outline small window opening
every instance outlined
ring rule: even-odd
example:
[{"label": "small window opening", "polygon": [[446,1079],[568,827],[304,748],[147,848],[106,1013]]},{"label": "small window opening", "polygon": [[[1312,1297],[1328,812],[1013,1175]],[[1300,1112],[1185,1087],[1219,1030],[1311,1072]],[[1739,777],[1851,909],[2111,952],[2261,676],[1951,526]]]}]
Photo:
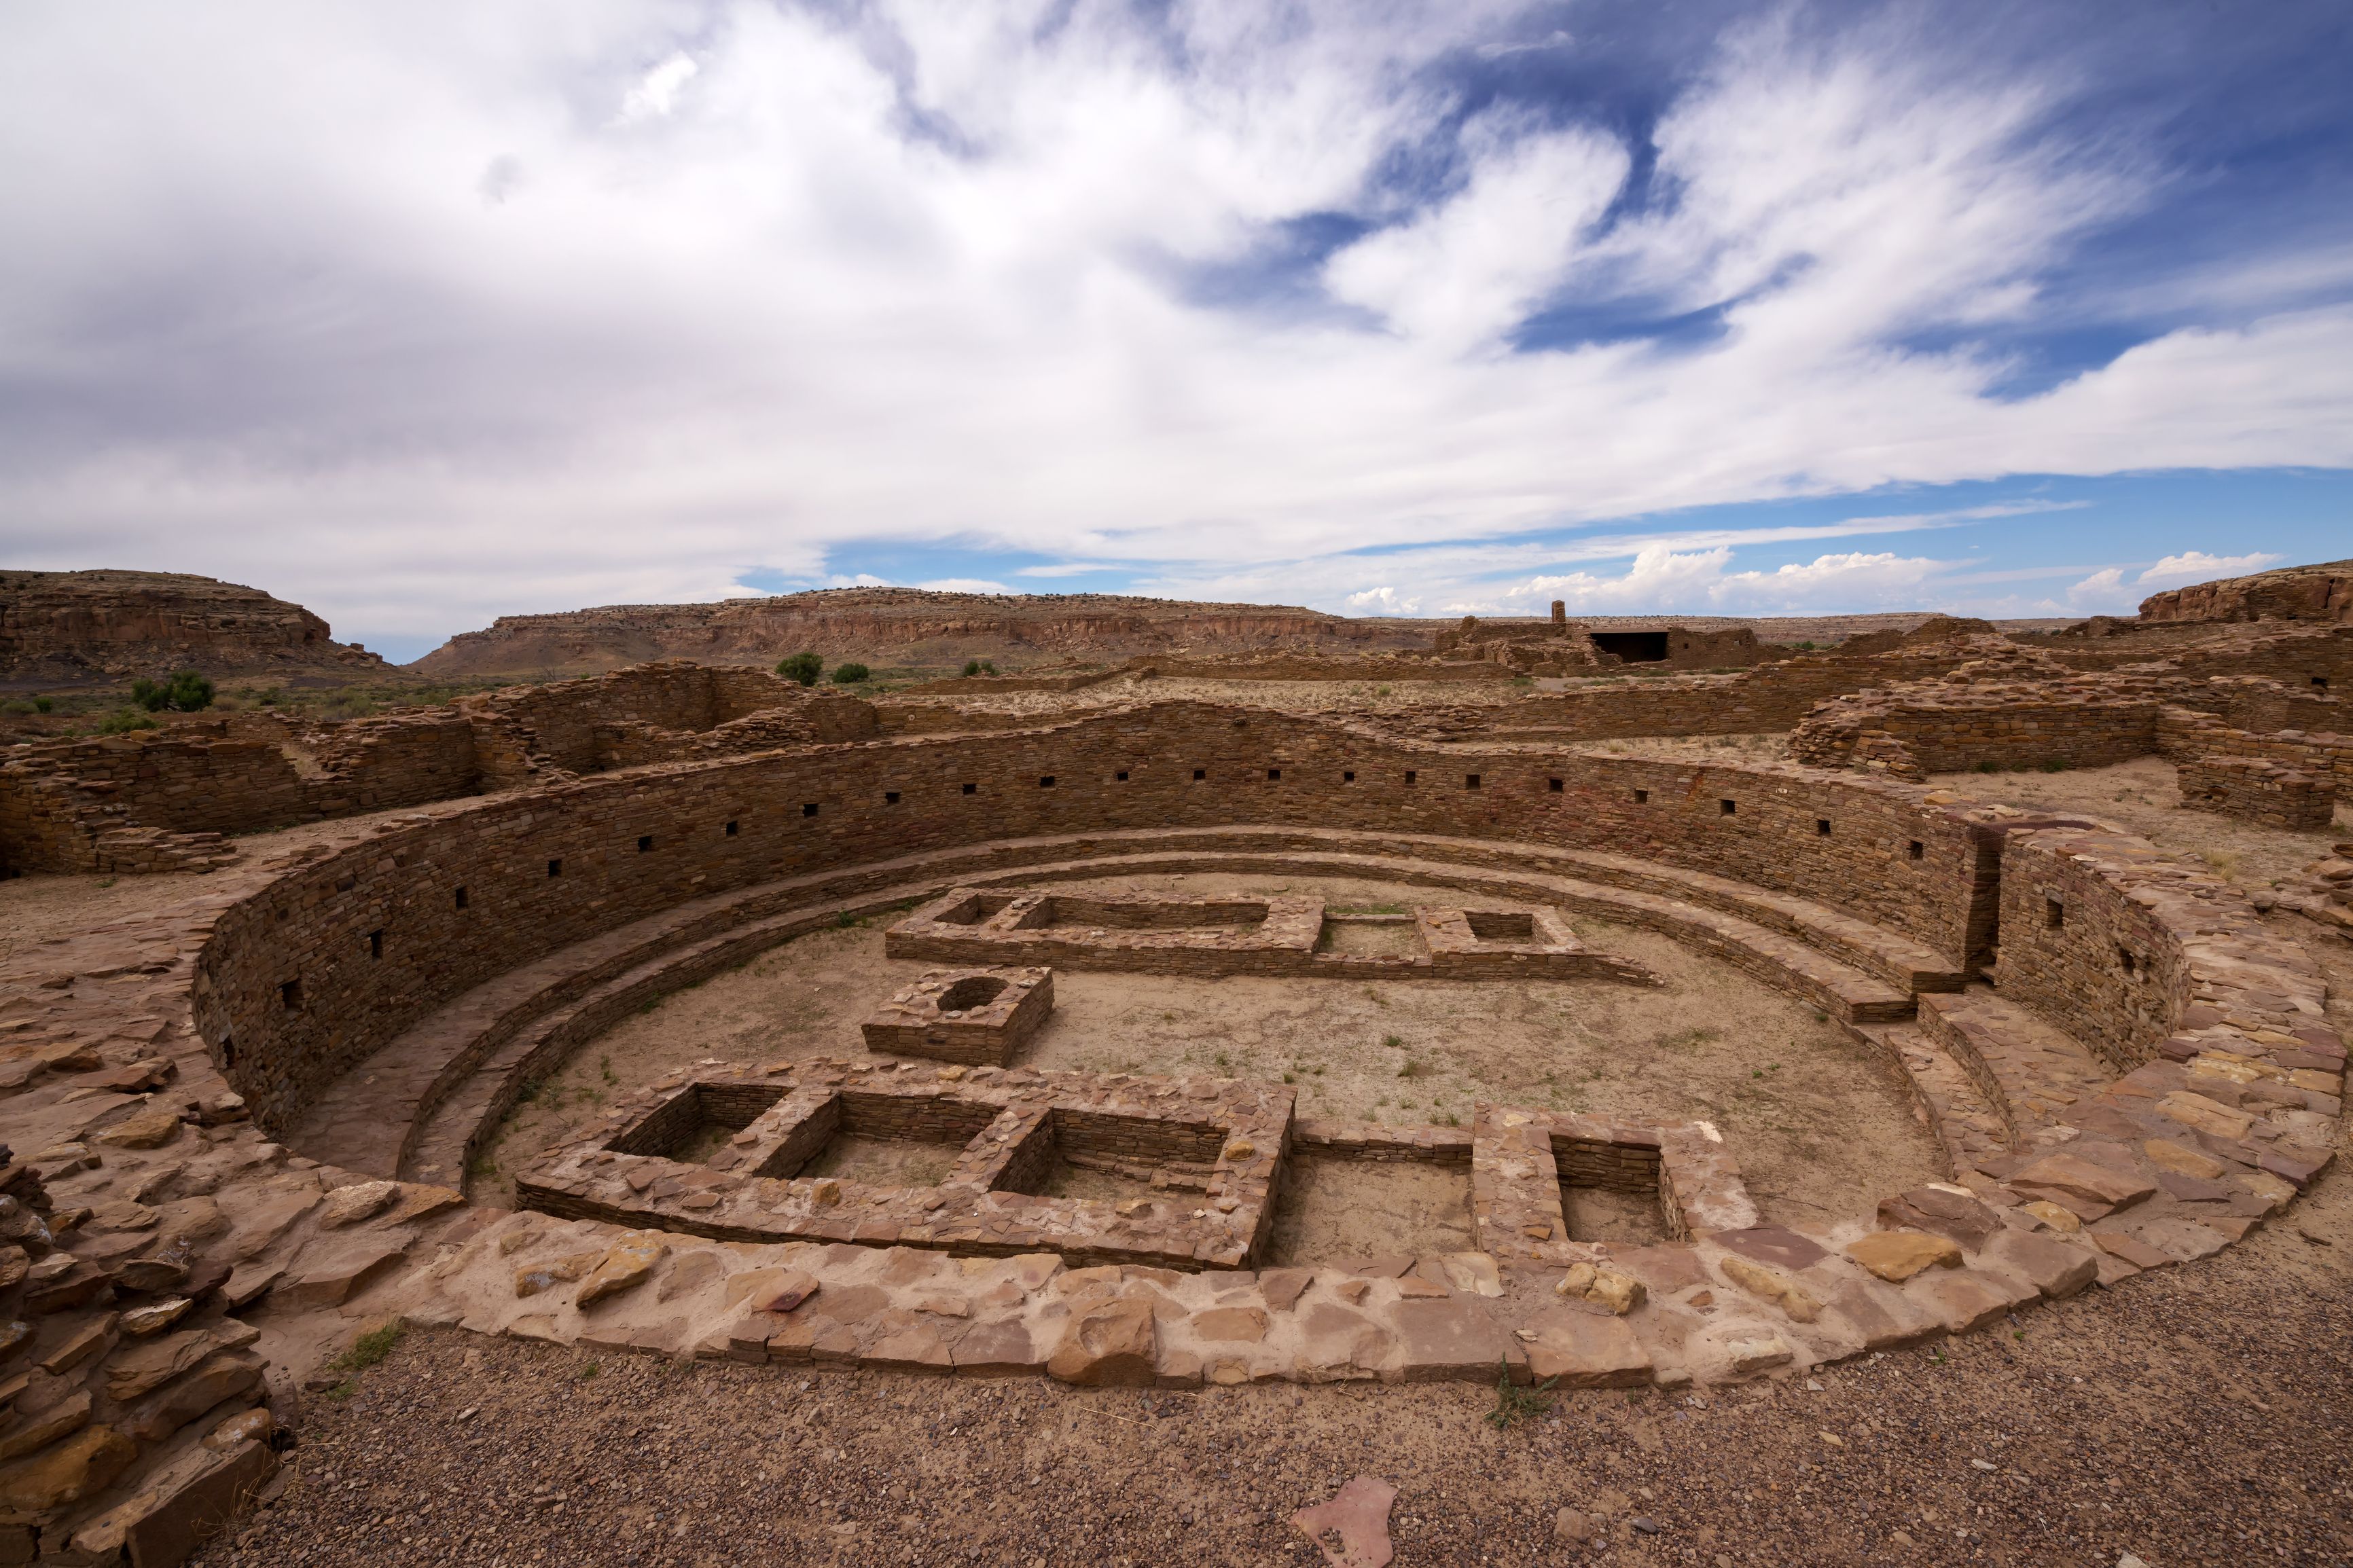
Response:
[{"label": "small window opening", "polygon": [[724,824],[724,837],[737,837],[739,832],[739,825],[737,821],[731,820]]},{"label": "small window opening", "polygon": [[546,862],[546,874],[550,879],[558,878],[562,875],[563,864],[561,858],[552,858]]},{"label": "small window opening", "polygon": [[1039,782],[1040,788],[1048,788],[1054,787],[1056,781],[1056,775],[1041,775]]},{"label": "small window opening", "polygon": [[1923,841],[1914,840],[1908,842],[1907,854],[1910,860],[1920,861],[1925,858],[1925,845]]},{"label": "small window opening", "polygon": [[379,960],[383,957],[384,946],[384,931],[380,929],[368,932],[367,941],[371,958]]},{"label": "small window opening", "polygon": [[454,907],[458,910],[466,910],[469,906],[469,898],[468,889],[461,885],[454,889]]},{"label": "small window opening", "polygon": [[224,1036],[220,1043],[221,1060],[224,1068],[232,1068],[236,1065],[237,1055],[236,1047],[232,1037]]},{"label": "small window opening", "polygon": [[818,816],[819,809],[818,803],[804,803],[802,812],[805,818]]},{"label": "small window opening", "polygon": [[901,792],[893,790],[884,792],[884,801],[887,805],[894,805],[900,803],[902,798]]},{"label": "small window opening", "polygon": [[2327,689],[2330,682],[2327,677],[2318,675],[2310,676],[2310,683],[2314,688],[2324,690]]},{"label": "small window opening", "polygon": [[1115,778],[1117,782],[1129,782],[1131,773],[1127,770],[1120,770],[1116,772]]},{"label": "small window opening", "polygon": [[1476,773],[1470,773],[1465,775],[1465,788],[1470,789],[1478,789],[1482,787],[1481,774]]},{"label": "small window opening", "polygon": [[1193,780],[1197,782],[1205,781],[1207,776],[1206,769],[1197,767],[1192,773]]},{"label": "small window opening", "polygon": [[1416,770],[1406,770],[1404,776],[1404,781],[1407,785],[1413,785],[1417,783],[1418,773]]},{"label": "small window opening", "polygon": [[1650,797],[1650,793],[1647,789],[1636,788],[1632,792],[1632,797],[1635,804],[1647,804]]},{"label": "small window opening", "polygon": [[964,783],[961,787],[961,793],[965,795],[972,795],[976,794],[976,783]]},{"label": "small window opening", "polygon": [[2137,977],[2139,971],[2139,962],[2137,956],[2129,950],[2119,946],[2118,951],[2119,961],[2124,973],[2128,977]]},{"label": "small window opening", "polygon": [[1831,837],[1832,831],[1831,819],[1816,819],[1815,830],[1818,837]]},{"label": "small window opening", "polygon": [[1734,799],[1725,798],[1719,801],[1720,816],[1730,816],[1736,815],[1736,803]]},{"label": "small window opening", "polygon": [[654,845],[653,836],[648,835],[639,837],[637,841],[638,852],[643,853],[650,852]]},{"label": "small window opening", "polygon": [[1565,781],[1560,778],[1549,778],[1546,783],[1549,793],[1565,793]]},{"label": "small window opening", "polygon": [[1353,784],[1356,780],[1356,773],[1352,770],[1344,770],[1343,778],[1343,784]]},{"label": "small window opening", "polygon": [[1271,782],[1279,782],[1282,776],[1280,768],[1270,768],[1266,770],[1267,779]]},{"label": "small window opening", "polygon": [[2064,908],[2062,901],[2054,898],[2046,898],[2045,919],[2045,929],[2055,930],[2063,929],[2064,924]]},{"label": "small window opening", "polygon": [[302,1011],[302,996],[300,979],[298,978],[280,984],[280,990],[283,1011],[291,1013]]},{"label": "small window opening", "polygon": [[338,880],[335,885],[335,890],[339,892],[347,892],[352,890],[355,885],[355,879],[347,877]]}]

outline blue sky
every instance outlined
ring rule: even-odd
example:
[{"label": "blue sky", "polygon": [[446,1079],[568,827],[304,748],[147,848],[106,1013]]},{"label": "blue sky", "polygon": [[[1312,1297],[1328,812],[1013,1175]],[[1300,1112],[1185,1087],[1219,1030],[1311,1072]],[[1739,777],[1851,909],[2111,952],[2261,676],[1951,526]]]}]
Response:
[{"label": "blue sky", "polygon": [[696,599],[857,581],[1170,594],[1419,616],[1541,611],[1797,614],[1923,606],[2023,616],[2126,610],[2154,588],[2281,562],[2353,555],[2353,16],[2342,4],[1430,4],[524,0],[501,7],[339,8],[237,0],[202,11],[131,1],[0,16],[0,564],[189,570],[268,586],[400,658],[505,613]]}]

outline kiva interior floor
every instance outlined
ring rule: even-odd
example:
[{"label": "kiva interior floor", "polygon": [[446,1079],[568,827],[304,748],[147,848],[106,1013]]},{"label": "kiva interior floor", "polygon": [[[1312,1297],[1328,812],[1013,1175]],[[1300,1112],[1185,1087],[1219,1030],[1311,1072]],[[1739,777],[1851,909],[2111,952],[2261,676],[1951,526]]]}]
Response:
[{"label": "kiva interior floor", "polygon": [[[1544,1106],[1659,1121],[1711,1120],[1724,1131],[1767,1218],[1801,1225],[1866,1215],[1878,1195],[1935,1175],[1934,1148],[1890,1067],[1804,1003],[1654,934],[1581,918],[1580,938],[1647,966],[1667,982],[1662,990],[1588,982],[1365,984],[1314,980],[1163,978],[1071,970],[1056,973],[1057,1011],[1016,1060],[1034,1067],[1286,1079],[1298,1085],[1300,1118],[1467,1126],[1474,1101]],[[560,1130],[594,1117],[613,1090],[704,1059],[765,1061],[825,1056],[867,1060],[857,1026],[863,1015],[929,966],[884,957],[881,921],[811,934],[659,1004],[587,1046],[516,1109],[471,1180],[477,1201],[510,1202],[512,1173]],[[1394,1251],[1382,1238],[1409,1209],[1431,1237],[1468,1236],[1468,1221],[1440,1217],[1449,1183],[1467,1193],[1467,1174],[1405,1176],[1351,1163],[1305,1181],[1282,1249]],[[1318,895],[1338,910],[1390,911],[1447,898],[1438,890],[1366,881],[1206,874],[1111,879],[1060,885],[1073,889]]]}]

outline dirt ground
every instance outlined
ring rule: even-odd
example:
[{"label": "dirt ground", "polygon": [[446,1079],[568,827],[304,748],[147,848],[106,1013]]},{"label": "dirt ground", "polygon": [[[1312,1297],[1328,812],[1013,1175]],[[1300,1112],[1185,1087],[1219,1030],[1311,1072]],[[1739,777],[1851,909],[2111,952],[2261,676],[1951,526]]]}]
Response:
[{"label": "dirt ground", "polygon": [[[1058,970],[1055,1014],[1017,1059],[1039,1068],[1262,1079],[1294,1084],[1301,1118],[1466,1126],[1477,1101],[1537,1105],[1654,1121],[1712,1120],[1723,1131],[1768,1217],[1809,1225],[1868,1214],[1878,1196],[1932,1175],[1934,1150],[1894,1071],[1810,1006],[1651,932],[1580,918],[1575,929],[1590,946],[1639,962],[1666,982],[1658,990],[1598,982],[1475,983],[1175,978]],[[594,1118],[610,1091],[704,1059],[765,1061],[826,1056],[867,1059],[857,1024],[872,1008],[932,965],[884,958],[881,921],[811,934],[652,1006],[586,1047],[510,1118],[470,1189],[480,1201],[507,1202],[513,1168],[563,1128]],[[1399,1172],[1350,1162],[1307,1173],[1287,1196],[1277,1251],[1300,1257],[1392,1250],[1399,1226],[1434,1238],[1468,1233],[1468,1173]],[[1448,896],[1432,889],[1367,881],[1200,875],[1111,879],[1057,886],[1081,889],[1319,895],[1333,909],[1389,913]],[[1574,1194],[1573,1235],[1638,1240],[1647,1212],[1620,1213],[1604,1194]]]},{"label": "dirt ground", "polygon": [[[740,1564],[1006,1564],[1022,1568],[1311,1568],[1322,1561],[1289,1517],[1361,1473],[1398,1488],[1389,1521],[1399,1568],[1602,1563],[1643,1568],[1883,1564],[2109,1568],[2128,1552],[2153,1568],[2322,1568],[2353,1560],[2353,1492],[2341,1461],[2353,1391],[2353,1181],[2333,1171],[2283,1220],[2217,1257],[2019,1315],[2013,1327],[1792,1377],[1694,1394],[1586,1391],[1498,1430],[1495,1393],[1480,1385],[1084,1391],[1038,1379],[997,1382],[625,1358],[448,1331],[414,1331],[343,1400],[307,1395],[287,1489],[236,1534],[199,1554],[202,1568],[427,1568],[481,1564],[736,1568]],[[1588,1516],[1599,1539],[1583,1544],[1554,1535],[1561,1508]]]},{"label": "dirt ground", "polygon": [[2056,773],[1957,773],[1931,775],[1930,784],[1981,801],[2014,805],[2027,809],[2080,810],[2146,837],[2163,849],[2203,862],[2215,875],[2252,890],[2268,889],[2306,862],[2327,856],[2332,843],[2353,837],[2353,805],[2338,801],[2333,828],[2294,834],[2181,805],[2174,763],[2158,757],[2146,757],[2106,767]]}]

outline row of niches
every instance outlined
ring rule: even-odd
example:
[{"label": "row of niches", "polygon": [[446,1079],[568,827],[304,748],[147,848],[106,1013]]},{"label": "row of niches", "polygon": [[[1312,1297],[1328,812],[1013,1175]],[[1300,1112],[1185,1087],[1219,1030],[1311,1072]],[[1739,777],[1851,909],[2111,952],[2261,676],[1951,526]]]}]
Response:
[{"label": "row of niches", "polygon": [[[1885,1059],[1807,1003],[1660,934],[1578,914],[1567,925],[1576,942],[1655,975],[1650,986],[1580,978],[1416,979],[1158,974],[1050,966],[1048,1008],[1012,1054],[1021,1069],[1251,1081],[1292,1091],[1298,1122],[1466,1137],[1482,1103],[1657,1126],[1708,1122],[1719,1129],[1766,1219],[1799,1227],[1869,1216],[1878,1197],[1937,1175],[1938,1150]],[[516,1173],[642,1086],[726,1062],[883,1064],[909,1058],[868,1048],[860,1026],[933,976],[934,1013],[1005,1008],[1011,991],[937,1006],[969,967],[890,956],[885,933],[913,911],[810,933],[660,1001],[588,1043],[533,1087],[486,1146],[468,1185],[477,1202],[513,1202]],[[1398,1251],[1446,1252],[1472,1245],[1468,1173],[1435,1163],[1347,1159],[1303,1142],[1288,1163],[1262,1259],[1275,1264]],[[1374,879],[1196,873],[1128,876],[1052,884],[1056,898],[1318,901],[1328,915],[1389,917],[1365,929],[1396,931],[1430,889]],[[876,1184],[937,1180],[962,1148],[852,1132],[806,1173]],[[1663,1235],[1656,1205],[1596,1187],[1567,1194],[1567,1228],[1579,1238],[1637,1244]],[[1050,1178],[1039,1194],[1124,1200],[1154,1192],[1149,1181],[1078,1164]],[[997,977],[1049,966],[999,963]]]}]

